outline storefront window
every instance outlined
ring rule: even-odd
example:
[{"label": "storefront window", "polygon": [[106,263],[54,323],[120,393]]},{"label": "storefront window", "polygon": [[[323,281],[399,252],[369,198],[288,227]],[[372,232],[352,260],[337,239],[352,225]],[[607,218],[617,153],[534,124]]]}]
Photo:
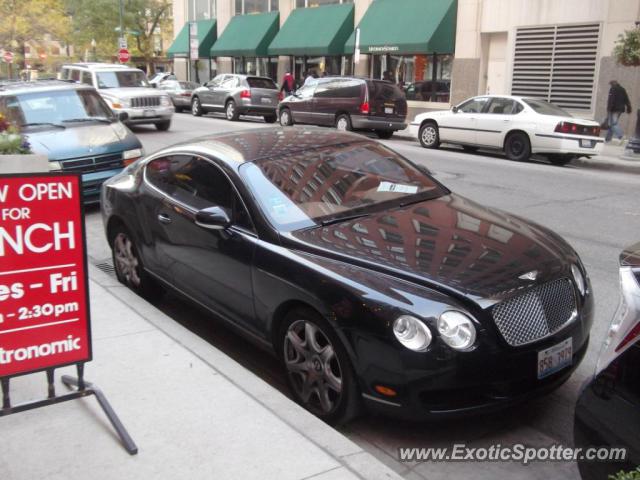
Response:
[{"label": "storefront window", "polygon": [[294,78],[299,82],[303,83],[307,75],[310,74],[315,77],[332,76],[337,76],[342,74],[343,70],[343,64],[347,62],[350,66],[351,60],[351,56],[345,58],[349,58],[348,62],[341,56],[320,56],[316,57],[294,57],[293,69]]},{"label": "storefront window", "polygon": [[277,11],[279,8],[279,0],[235,0],[235,15],[249,14],[264,13],[272,11]]},{"label": "storefront window", "polygon": [[449,55],[373,55],[372,60],[372,77],[391,81],[404,89],[408,100],[440,102],[449,102],[450,95],[451,71],[453,56]]},{"label": "storefront window", "polygon": [[296,8],[316,7],[318,6],[332,4],[353,3],[353,0],[296,0]]},{"label": "storefront window", "polygon": [[233,73],[252,75],[265,76],[277,81],[277,77],[278,57],[234,57],[233,68]]},{"label": "storefront window", "polygon": [[191,0],[190,5],[189,14],[190,20],[205,20],[215,18],[216,6],[216,0]]}]

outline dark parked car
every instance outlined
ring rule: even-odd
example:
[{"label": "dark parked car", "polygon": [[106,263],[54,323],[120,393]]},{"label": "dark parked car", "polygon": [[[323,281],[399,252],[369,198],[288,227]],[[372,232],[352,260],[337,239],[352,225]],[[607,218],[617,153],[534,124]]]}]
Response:
[{"label": "dark parked car", "polygon": [[100,187],[103,181],[119,172],[126,166],[143,156],[143,150],[139,139],[119,120],[126,120],[127,113],[114,114],[99,94],[91,86],[54,80],[27,82],[14,82],[0,85],[0,110],[10,122],[16,124],[27,137],[33,152],[48,156],[50,171],[82,173],[83,198],[86,204],[99,201]]},{"label": "dark parked car", "polygon": [[597,373],[584,387],[576,405],[574,428],[574,439],[576,446],[584,448],[606,446],[627,448],[627,457],[622,461],[578,461],[581,476],[585,480],[607,479],[609,475],[622,471],[631,471],[640,464],[640,242],[622,251],[619,271],[621,290],[621,300],[598,361]]},{"label": "dark parked car", "polygon": [[308,82],[293,94],[282,101],[279,106],[280,125],[289,126],[295,123],[325,126],[334,126],[340,131],[363,130],[375,131],[380,138],[390,138],[395,131],[406,128],[407,105],[404,93],[396,85],[387,81],[340,77],[330,77]]},{"label": "dark parked car", "polygon": [[119,281],[143,294],[152,294],[158,283],[176,291],[243,331],[247,337],[268,346],[280,357],[295,399],[326,421],[345,420],[356,413],[361,401],[371,410],[414,419],[494,410],[557,388],[570,376],[586,352],[594,308],[589,280],[576,252],[559,236],[526,220],[480,205],[450,192],[425,170],[375,140],[334,130],[296,127],[287,129],[267,128],[209,136],[164,149],[135,164],[102,187],[102,214]]},{"label": "dark parked car", "polygon": [[171,98],[176,112],[180,112],[191,107],[191,99],[193,91],[200,87],[196,82],[190,82],[171,80],[165,80],[157,84],[157,88],[167,92]]},{"label": "dark parked car", "polygon": [[228,120],[235,121],[239,119],[240,115],[256,115],[263,116],[266,123],[273,123],[277,120],[276,109],[279,99],[279,91],[277,86],[271,78],[236,74],[221,74],[202,86],[194,90],[191,99],[191,109],[193,115],[198,116],[210,111],[224,112]]}]

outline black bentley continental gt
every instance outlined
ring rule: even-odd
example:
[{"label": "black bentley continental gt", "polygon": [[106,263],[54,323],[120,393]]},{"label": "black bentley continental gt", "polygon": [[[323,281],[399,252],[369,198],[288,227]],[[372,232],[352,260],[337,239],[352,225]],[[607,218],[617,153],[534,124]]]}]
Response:
[{"label": "black bentley continental gt", "polygon": [[333,130],[297,128],[268,128],[208,136],[167,148],[139,161],[105,183],[102,192],[102,216],[119,280],[141,294],[151,295],[158,286],[169,288],[242,330],[247,337],[271,348],[280,357],[295,399],[312,412],[330,422],[346,421],[364,405],[371,411],[407,418],[422,419],[496,410],[558,387],[568,378],[586,353],[593,313],[593,301],[588,276],[577,254],[562,238],[543,227],[455,195],[422,168],[374,140]]}]

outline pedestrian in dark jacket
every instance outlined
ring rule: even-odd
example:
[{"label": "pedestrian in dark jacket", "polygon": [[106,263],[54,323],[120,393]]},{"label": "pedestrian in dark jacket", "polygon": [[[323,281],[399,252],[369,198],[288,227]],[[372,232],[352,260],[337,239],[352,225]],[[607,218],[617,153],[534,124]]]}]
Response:
[{"label": "pedestrian in dark jacket", "polygon": [[620,116],[626,111],[626,113],[630,114],[632,110],[628,95],[625,89],[615,80],[611,80],[607,104],[607,122],[609,128],[606,135],[605,141],[610,142],[615,134],[621,145],[624,133],[619,124]]}]

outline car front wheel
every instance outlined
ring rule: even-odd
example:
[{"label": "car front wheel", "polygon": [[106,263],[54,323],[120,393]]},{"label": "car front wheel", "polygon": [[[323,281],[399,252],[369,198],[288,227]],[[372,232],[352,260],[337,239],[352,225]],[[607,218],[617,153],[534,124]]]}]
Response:
[{"label": "car front wheel", "polygon": [[169,120],[165,121],[163,121],[161,122],[155,123],[157,130],[162,131],[168,131],[171,125],[171,121]]},{"label": "car front wheel", "polygon": [[531,155],[531,148],[528,136],[522,132],[516,132],[509,134],[505,142],[505,152],[508,159],[515,161],[528,161]]},{"label": "car front wheel", "polygon": [[279,117],[281,126],[292,126],[293,124],[293,118],[292,118],[290,110],[288,108],[284,108],[280,113]]},{"label": "car front wheel", "polygon": [[428,122],[423,124],[420,128],[419,133],[419,138],[421,145],[425,148],[438,148],[440,143],[439,138],[439,132],[438,128],[436,124],[432,122]]},{"label": "car front wheel", "polygon": [[337,117],[336,122],[336,129],[340,131],[352,131],[352,126],[350,117],[346,114],[342,114]]},{"label": "car front wheel", "polygon": [[155,280],[145,271],[137,248],[128,230],[123,225],[118,225],[111,232],[112,257],[116,275],[118,281],[142,296],[148,298],[152,298],[161,293],[161,289]]},{"label": "car front wheel", "polygon": [[203,113],[202,107],[200,101],[198,97],[194,97],[191,104],[191,111],[194,116],[201,116]]},{"label": "car front wheel", "polygon": [[285,319],[282,330],[281,343],[282,358],[289,386],[297,402],[323,420],[333,424],[346,422],[357,414],[359,403],[357,387],[354,374],[347,353],[331,326],[319,315],[313,311],[305,308],[299,308],[290,312]]},{"label": "car front wheel", "polygon": [[226,105],[225,110],[225,112],[227,120],[232,121],[237,121],[239,117],[239,113],[236,104],[234,100],[229,100]]}]

